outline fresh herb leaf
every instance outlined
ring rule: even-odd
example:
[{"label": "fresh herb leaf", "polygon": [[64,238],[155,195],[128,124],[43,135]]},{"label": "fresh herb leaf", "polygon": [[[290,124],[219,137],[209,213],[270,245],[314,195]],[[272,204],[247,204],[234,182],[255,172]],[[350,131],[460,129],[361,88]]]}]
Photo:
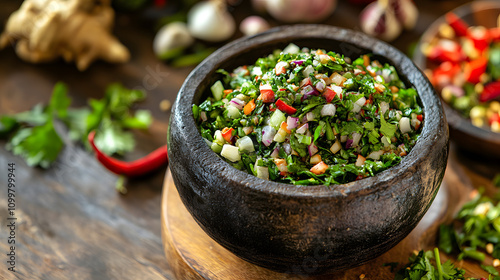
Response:
[{"label": "fresh herb leaf", "polygon": [[64,144],[54,128],[52,121],[50,121],[43,125],[31,128],[25,128],[18,131],[7,145],[7,149],[12,151],[14,155],[20,156],[24,158],[29,166],[39,166],[43,168],[47,168],[56,160],[59,153],[63,149]]},{"label": "fresh herb leaf", "polygon": [[495,267],[486,265],[482,265],[481,263],[481,268],[490,274],[495,276],[499,276],[499,272],[497,271]]},{"label": "fresh herb leaf", "polygon": [[387,137],[390,143],[390,140],[394,135],[397,129],[397,125],[387,122],[383,116],[380,117],[381,125],[380,131],[383,135]]}]

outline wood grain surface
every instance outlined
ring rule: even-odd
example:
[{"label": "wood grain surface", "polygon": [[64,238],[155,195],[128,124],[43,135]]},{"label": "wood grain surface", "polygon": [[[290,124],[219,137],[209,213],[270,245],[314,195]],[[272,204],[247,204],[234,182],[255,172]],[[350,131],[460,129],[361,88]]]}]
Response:
[{"label": "wood grain surface", "polygon": [[[4,149],[5,141],[0,141],[0,279],[176,279],[175,274],[186,269],[175,263],[169,263],[165,257],[161,237],[161,194],[165,170],[128,182],[129,194],[119,195],[114,189],[117,176],[107,171],[81,146],[65,139],[66,146],[54,166],[47,170],[29,167],[22,160]],[[86,72],[79,72],[74,65],[60,61],[37,65],[28,64],[18,58],[11,47],[0,51],[0,114],[10,114],[27,110],[39,103],[47,103],[53,86],[58,80],[68,83],[73,107],[84,106],[89,98],[101,98],[107,85],[113,82],[121,82],[128,87],[147,87],[148,98],[136,108],[151,110],[155,119],[153,126],[147,133],[136,133],[137,149],[126,158],[137,158],[159,146],[165,144],[169,113],[161,111],[158,105],[164,98],[173,102],[182,83],[192,68],[172,68],[155,58],[151,46],[155,31],[155,19],[168,11],[147,10],[139,13],[117,13],[114,33],[131,51],[131,61],[119,66],[96,61]],[[432,21],[445,12],[468,1],[441,1],[423,0],[416,1],[420,11],[419,23],[415,29],[401,36],[392,44],[406,52]],[[7,167],[9,163],[16,163],[16,252],[17,256],[16,273],[7,272],[6,255],[9,249],[7,223]],[[457,181],[470,180],[475,186],[489,183],[495,172],[500,172],[500,167],[491,163],[483,164],[481,159],[472,161],[470,157],[452,151],[453,160],[450,164],[462,166],[464,171],[457,174]],[[337,10],[325,23],[359,30],[358,17],[361,7],[351,5],[344,1],[339,1]],[[17,9],[22,2],[18,0],[1,0],[0,5],[0,31],[4,28],[8,15]],[[232,1],[239,4],[232,10],[237,22],[252,13],[248,1]],[[346,271],[340,279],[351,279]],[[371,275],[372,279],[386,279]],[[270,21],[272,25],[280,24],[275,21]]]}]

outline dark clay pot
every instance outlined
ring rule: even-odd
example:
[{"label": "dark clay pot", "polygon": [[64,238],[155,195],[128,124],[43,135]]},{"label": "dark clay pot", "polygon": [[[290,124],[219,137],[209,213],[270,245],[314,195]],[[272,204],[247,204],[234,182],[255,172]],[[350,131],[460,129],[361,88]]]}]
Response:
[{"label": "dark clay pot", "polygon": [[[324,25],[297,25],[276,28],[262,34],[234,41],[218,50],[194,69],[183,84],[173,108],[168,137],[170,167],[174,181],[183,202],[194,218],[209,236],[236,255],[252,263],[275,270],[295,273],[314,274],[358,266],[390,249],[406,236],[418,223],[433,201],[444,175],[448,153],[448,130],[440,102],[428,80],[409,58],[389,45],[358,32]],[[282,49],[292,42],[301,47],[322,48],[341,53],[354,59],[364,53],[374,53],[379,60],[390,63],[395,66],[404,82],[418,89],[425,116],[422,133],[414,148],[400,164],[373,177],[342,185],[327,186],[297,186],[263,180],[233,168],[209,148],[202,138],[195,124],[191,108],[193,103],[198,104],[208,96],[210,85],[222,77],[214,72],[220,68],[231,70],[241,65],[252,64],[260,57],[267,55],[277,48]]]}]

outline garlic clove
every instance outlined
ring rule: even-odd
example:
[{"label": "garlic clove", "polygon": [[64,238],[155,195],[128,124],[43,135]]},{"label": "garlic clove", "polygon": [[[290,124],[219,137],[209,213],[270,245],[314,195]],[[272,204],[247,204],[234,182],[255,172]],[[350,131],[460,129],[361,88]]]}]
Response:
[{"label": "garlic clove", "polygon": [[188,29],[186,24],[182,22],[173,22],[162,27],[157,33],[154,39],[153,44],[153,48],[154,52],[157,56],[161,56],[167,52],[173,50],[177,48],[184,48],[190,46],[194,42],[194,38],[191,35]]},{"label": "garlic clove", "polygon": [[240,23],[240,30],[243,34],[247,36],[256,34],[264,31],[270,28],[270,27],[267,21],[261,17],[257,16],[250,16],[246,18]]},{"label": "garlic clove", "polygon": [[414,28],[417,22],[419,12],[412,0],[392,0],[391,4],[394,10],[396,17],[406,30],[410,30]]},{"label": "garlic clove", "polygon": [[232,16],[226,10],[225,5],[222,5],[220,1],[202,1],[192,7],[187,16],[188,28],[192,36],[199,39],[212,42],[217,42],[227,40],[233,35],[236,28],[236,25]]},{"label": "garlic clove", "polygon": [[402,31],[402,25],[397,19],[392,7],[389,6],[388,0],[384,1],[379,1],[372,3],[365,7],[361,14],[360,19],[361,23],[361,28],[366,34],[380,38],[386,41],[391,41],[398,37]]}]

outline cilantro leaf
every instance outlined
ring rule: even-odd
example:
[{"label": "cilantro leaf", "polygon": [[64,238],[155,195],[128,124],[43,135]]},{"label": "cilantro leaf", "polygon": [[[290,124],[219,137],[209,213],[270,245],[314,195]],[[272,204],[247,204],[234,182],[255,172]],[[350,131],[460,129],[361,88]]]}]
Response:
[{"label": "cilantro leaf", "polygon": [[48,106],[48,114],[56,114],[60,118],[65,118],[67,114],[67,109],[71,103],[71,99],[67,95],[68,90],[66,85],[59,81],[54,87],[49,105]]},{"label": "cilantro leaf", "polygon": [[499,272],[497,271],[495,267],[486,265],[482,265],[481,263],[481,268],[490,274],[495,276],[499,276]]},{"label": "cilantro leaf", "polygon": [[381,125],[380,132],[390,140],[394,135],[397,129],[397,125],[396,124],[392,124],[388,122],[387,123],[385,119],[382,115],[380,119],[381,122]]},{"label": "cilantro leaf", "polygon": [[12,151],[14,155],[20,156],[24,158],[29,166],[39,166],[43,168],[47,168],[56,160],[59,153],[63,149],[64,144],[54,128],[52,121],[49,121],[44,125],[31,128],[20,129],[13,137],[7,146],[7,149]]},{"label": "cilantro leaf", "polygon": [[118,154],[122,155],[126,152],[132,151],[135,145],[135,142],[133,136],[130,132],[125,131],[116,123],[112,122],[106,119],[101,125],[96,134],[95,139],[95,143],[98,148],[103,152],[109,155],[112,154]]}]

